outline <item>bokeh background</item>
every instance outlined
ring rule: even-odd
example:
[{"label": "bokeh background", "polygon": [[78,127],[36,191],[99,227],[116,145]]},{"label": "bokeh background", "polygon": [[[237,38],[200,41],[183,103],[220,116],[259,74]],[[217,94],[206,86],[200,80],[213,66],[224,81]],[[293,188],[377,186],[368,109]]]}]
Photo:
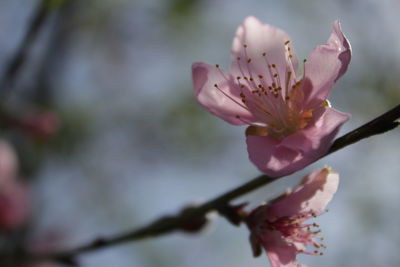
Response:
[{"label": "bokeh background", "polygon": [[[299,58],[306,58],[314,46],[325,43],[331,31],[331,23],[339,18],[353,48],[353,60],[346,75],[338,82],[330,97],[333,107],[352,114],[352,118],[342,129],[342,134],[377,116],[400,102],[400,35],[398,31],[399,0],[315,0],[283,1],[251,0],[241,1],[219,0],[67,0],[51,2],[50,15],[32,48],[14,86],[1,101],[1,109],[11,114],[24,114],[39,110],[51,111],[59,120],[59,129],[51,136],[38,141],[16,131],[8,125],[2,125],[0,136],[16,149],[19,161],[19,176],[28,184],[31,196],[30,217],[23,227],[0,237],[0,247],[7,250],[11,237],[30,246],[55,249],[70,248],[89,241],[101,235],[109,236],[141,226],[163,215],[176,212],[189,203],[200,203],[258,176],[259,172],[248,160],[244,138],[244,128],[231,126],[201,109],[193,98],[190,65],[197,60],[228,68],[231,42],[236,29],[246,16],[253,15],[288,32]],[[249,201],[253,207],[295,185],[303,174],[326,165],[332,166],[341,176],[340,188],[327,213],[316,220],[321,226],[328,248],[323,256],[300,256],[300,261],[311,266],[400,266],[400,226],[399,162],[400,132],[394,131],[365,140],[328,156],[302,171],[243,197],[235,202]],[[83,267],[210,266],[268,266],[266,255],[253,259],[248,241],[248,230],[243,226],[237,228],[215,215],[211,223],[201,234],[191,235],[178,233],[82,255],[79,259]],[[1,0],[0,5],[0,74],[4,71],[22,39],[39,1]]]}]

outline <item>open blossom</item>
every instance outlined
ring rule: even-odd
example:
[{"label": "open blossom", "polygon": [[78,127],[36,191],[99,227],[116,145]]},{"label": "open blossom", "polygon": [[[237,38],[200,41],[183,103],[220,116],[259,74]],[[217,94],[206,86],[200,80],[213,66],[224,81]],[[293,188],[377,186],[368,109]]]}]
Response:
[{"label": "open blossom", "polygon": [[[273,267],[297,267],[301,266],[296,261],[296,255],[301,253],[312,255],[323,255],[322,249],[326,247],[322,243],[323,238],[316,237],[321,231],[318,224],[314,223],[306,223],[305,221],[318,215],[325,211],[325,207],[331,200],[337,189],[339,181],[339,175],[329,168],[325,168],[314,172],[303,178],[302,183],[289,192],[265,205],[260,206],[251,212],[247,220],[247,224],[251,232],[250,240],[256,256],[261,252],[261,247],[263,247]],[[311,245],[312,249],[308,249]]]},{"label": "open blossom", "polygon": [[224,72],[218,65],[214,66],[203,63],[193,63],[192,71],[195,95],[199,103],[211,113],[234,125],[250,125],[246,131],[246,139],[250,160],[262,171],[271,176],[283,176],[294,172],[311,163],[327,152],[341,125],[350,117],[330,107],[327,98],[334,84],[346,71],[351,58],[351,46],[341,30],[339,21],[334,22],[333,31],[326,44],[318,46],[313,50],[308,60],[304,62],[302,76],[298,71],[298,61],[294,53],[289,36],[280,29],[264,24],[254,17],[248,17],[237,30],[232,47],[232,64],[229,72]]}]

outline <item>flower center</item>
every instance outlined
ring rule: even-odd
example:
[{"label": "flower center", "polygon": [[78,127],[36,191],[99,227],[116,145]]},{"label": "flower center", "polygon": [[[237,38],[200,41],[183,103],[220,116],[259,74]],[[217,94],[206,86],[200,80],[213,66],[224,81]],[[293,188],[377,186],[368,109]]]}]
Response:
[{"label": "flower center", "polygon": [[[305,224],[305,220],[310,219],[308,218],[317,216],[312,212],[308,212],[310,213],[301,214],[288,217],[284,217],[280,218],[275,221],[271,222],[267,221],[267,229],[273,231],[279,231],[289,244],[290,243],[295,245],[298,253],[313,255],[323,255],[323,253],[319,250],[326,247],[324,244],[317,242],[318,238],[316,237],[321,231],[318,224],[315,223]],[[313,251],[304,251],[305,247],[311,245],[316,249]],[[323,238],[319,238],[319,242],[323,240]]]},{"label": "flower center", "polygon": [[[227,79],[223,73],[225,80],[239,92],[240,100],[234,100],[237,104],[246,109],[259,121],[256,124],[248,123],[252,125],[265,128],[265,132],[269,135],[276,138],[282,138],[287,136],[306,126],[312,117],[312,110],[304,110],[302,103],[303,103],[304,95],[301,89],[302,80],[297,80],[295,66],[291,52],[290,41],[284,42],[285,52],[285,62],[282,67],[269,60],[266,52],[261,53],[257,58],[250,58],[247,51],[248,46],[244,43],[242,56],[236,57],[237,76]],[[216,83],[215,87],[222,91]],[[242,119],[238,114],[235,118]],[[215,65],[218,69],[220,65]]]}]

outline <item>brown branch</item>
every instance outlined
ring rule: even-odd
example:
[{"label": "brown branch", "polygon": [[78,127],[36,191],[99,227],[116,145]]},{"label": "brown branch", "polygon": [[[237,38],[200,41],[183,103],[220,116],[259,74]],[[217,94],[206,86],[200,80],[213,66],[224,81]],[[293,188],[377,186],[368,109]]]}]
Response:
[{"label": "brown branch", "polygon": [[[178,214],[173,216],[163,217],[144,227],[109,238],[100,238],[87,244],[68,251],[37,255],[27,254],[18,256],[31,261],[51,260],[70,265],[76,265],[75,257],[79,254],[86,252],[90,252],[111,246],[157,236],[179,230],[184,230],[186,225],[198,219],[203,219],[207,213],[214,210],[218,211],[227,205],[230,201],[278,179],[269,177],[265,175],[260,175],[252,180],[209,201],[197,207],[186,209]],[[329,151],[323,157],[368,137],[386,132],[395,128],[400,124],[400,104],[375,119],[335,140]]]}]

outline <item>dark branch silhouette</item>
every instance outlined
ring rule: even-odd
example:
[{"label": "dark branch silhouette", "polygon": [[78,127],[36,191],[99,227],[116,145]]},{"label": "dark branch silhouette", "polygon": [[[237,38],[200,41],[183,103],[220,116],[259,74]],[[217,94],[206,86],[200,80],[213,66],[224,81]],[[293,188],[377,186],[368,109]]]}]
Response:
[{"label": "dark branch silhouette", "polygon": [[[42,254],[30,254],[27,252],[22,252],[17,255],[11,255],[15,259],[30,261],[40,261],[49,260],[72,266],[77,266],[76,257],[80,254],[97,250],[119,244],[140,240],[146,238],[154,237],[175,231],[188,231],[192,232],[200,229],[206,223],[206,215],[211,211],[217,211],[224,216],[228,216],[227,208],[230,201],[254,190],[270,183],[280,178],[274,178],[264,175],[260,175],[252,180],[209,201],[199,206],[185,209],[176,215],[162,217],[144,227],[112,237],[105,237],[99,238],[89,243],[67,251]],[[350,132],[335,140],[329,151],[323,157],[346,147],[368,137],[384,133],[397,127],[400,123],[400,104],[375,119]],[[241,223],[237,219],[233,219],[228,217],[228,219],[235,224]],[[2,262],[0,257],[0,263]]]},{"label": "dark branch silhouette", "polygon": [[14,83],[17,79],[20,72],[23,66],[29,57],[29,53],[38,36],[50,15],[52,10],[56,8],[51,7],[51,0],[42,0],[38,5],[33,13],[31,18],[28,23],[28,27],[23,37],[21,42],[14,55],[10,60],[6,67],[2,77],[0,81],[0,93],[1,101],[3,101],[9,93],[13,87]]}]

